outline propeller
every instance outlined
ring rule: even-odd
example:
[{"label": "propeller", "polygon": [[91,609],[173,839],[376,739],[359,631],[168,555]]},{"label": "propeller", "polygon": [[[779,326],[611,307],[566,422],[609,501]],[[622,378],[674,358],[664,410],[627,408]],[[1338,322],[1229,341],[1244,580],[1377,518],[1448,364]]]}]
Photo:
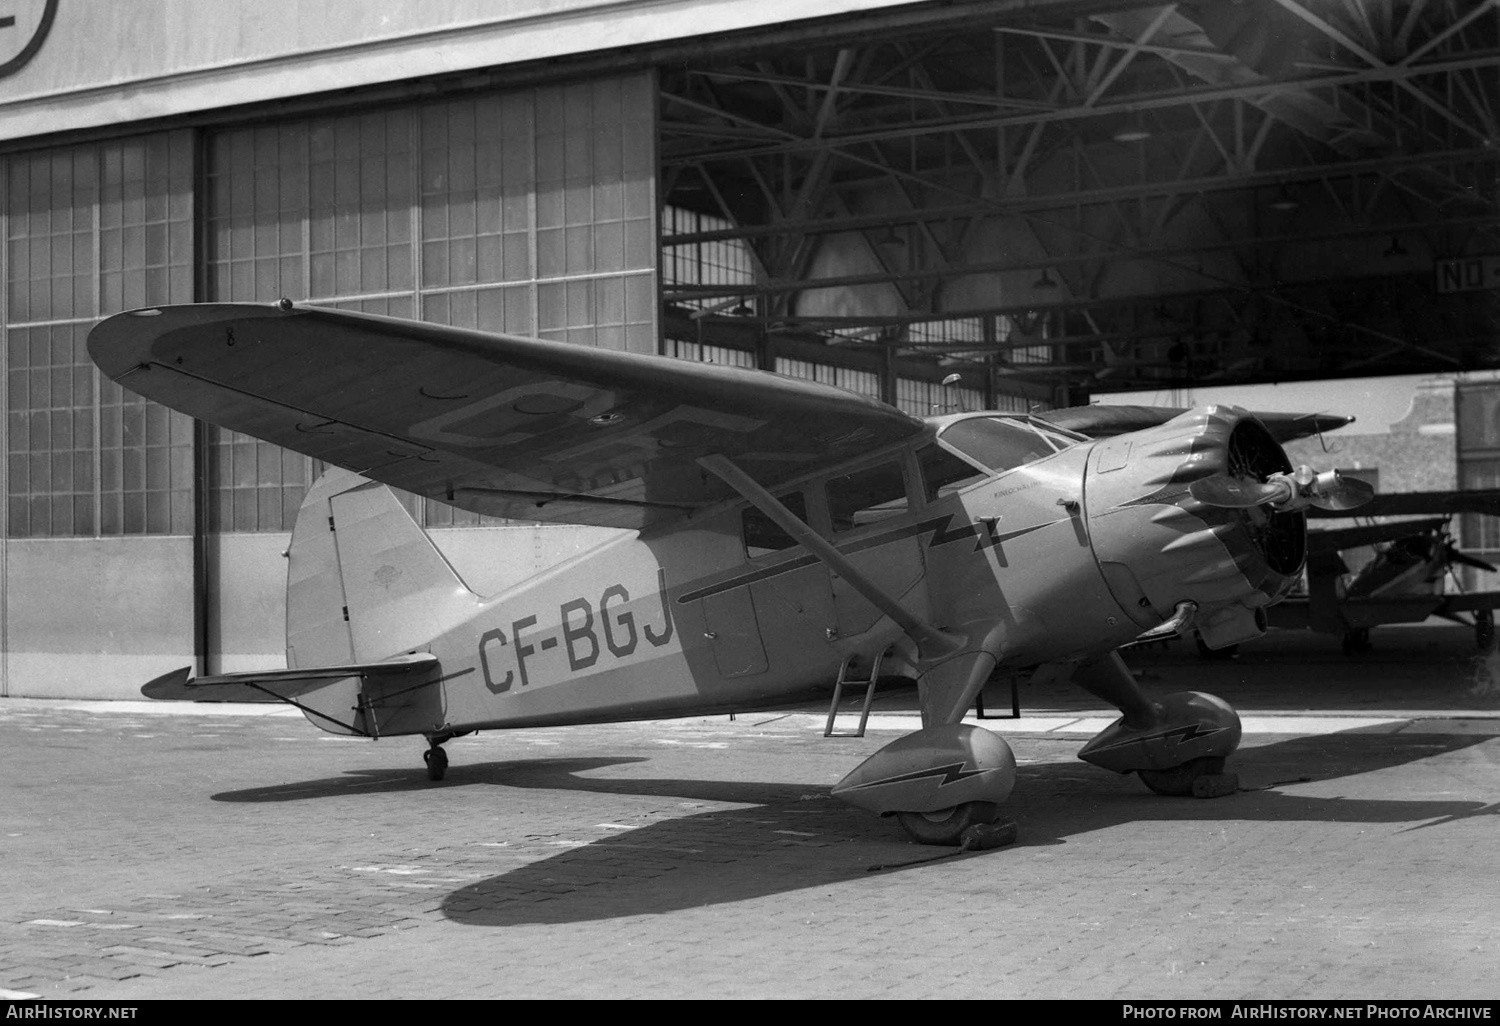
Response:
[{"label": "propeller", "polygon": [[1500,572],[1500,568],[1484,560],[1465,554],[1449,543],[1446,550],[1446,554],[1450,563],[1455,563],[1490,572]]},{"label": "propeller", "polygon": [[1317,474],[1304,466],[1293,473],[1294,478],[1305,470],[1313,479],[1310,489],[1310,504],[1324,510],[1341,511],[1357,508],[1371,501],[1375,495],[1374,487],[1358,478],[1347,478],[1335,470]]},{"label": "propeller", "polygon": [[1216,476],[1193,481],[1189,490],[1193,498],[1208,505],[1226,508],[1250,508],[1270,502],[1284,501],[1291,494],[1282,482],[1257,482],[1253,480]]},{"label": "propeller", "polygon": [[1361,480],[1343,477],[1336,469],[1319,473],[1306,466],[1300,466],[1292,472],[1272,474],[1264,483],[1250,479],[1215,476],[1194,481],[1189,488],[1191,496],[1204,504],[1227,508],[1249,508],[1269,503],[1279,511],[1301,509],[1311,506],[1333,511],[1354,509],[1370,501],[1375,495],[1373,487]]}]

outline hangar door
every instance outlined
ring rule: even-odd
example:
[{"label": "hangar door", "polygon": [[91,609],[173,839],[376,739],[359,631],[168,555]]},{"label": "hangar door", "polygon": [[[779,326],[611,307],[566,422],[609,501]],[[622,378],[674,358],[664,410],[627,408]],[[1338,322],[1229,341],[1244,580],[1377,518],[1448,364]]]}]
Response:
[{"label": "hangar door", "polygon": [[5,238],[0,313],[6,414],[0,426],[7,457],[0,469],[7,507],[0,539],[0,640],[0,694],[35,697],[136,697],[141,682],[189,662],[193,651],[193,421],[99,378],[85,350],[86,334],[100,318],[132,308],[193,301],[193,138],[187,130],[16,153],[0,159],[0,226]]},{"label": "hangar door", "polygon": [[[343,308],[635,352],[656,353],[654,86],[652,74],[640,73],[571,83],[484,93],[437,102],[387,105],[360,112],[214,130],[205,138],[203,257],[208,301],[270,302],[284,296]],[[206,441],[210,668],[225,671],[280,663],[283,564],[279,557],[304,492],[320,470],[304,457],[246,436],[210,429]],[[481,517],[408,495],[408,506],[423,525],[441,530],[481,525]]]}]

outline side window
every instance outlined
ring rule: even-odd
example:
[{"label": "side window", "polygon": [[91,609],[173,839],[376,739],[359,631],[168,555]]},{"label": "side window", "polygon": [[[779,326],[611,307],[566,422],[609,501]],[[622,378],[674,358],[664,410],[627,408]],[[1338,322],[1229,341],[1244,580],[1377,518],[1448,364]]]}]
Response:
[{"label": "side window", "polygon": [[929,502],[958,490],[967,484],[987,476],[986,472],[978,469],[952,453],[934,444],[919,450],[917,454],[922,477],[925,497]]},{"label": "side window", "polygon": [[899,462],[889,462],[830,479],[826,484],[829,513],[834,532],[847,532],[904,512],[908,507],[904,478]]},{"label": "side window", "polygon": [[[742,512],[743,537],[746,555],[751,558],[790,548],[798,543],[756,507],[750,507]],[[776,497],[790,511],[805,522],[807,518],[804,494],[799,491]]]}]

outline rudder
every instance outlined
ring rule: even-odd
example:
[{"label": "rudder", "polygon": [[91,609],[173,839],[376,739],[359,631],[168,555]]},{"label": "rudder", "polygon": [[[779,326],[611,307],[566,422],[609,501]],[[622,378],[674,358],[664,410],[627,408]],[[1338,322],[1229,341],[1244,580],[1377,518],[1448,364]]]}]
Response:
[{"label": "rudder", "polygon": [[420,648],[474,611],[479,601],[388,488],[346,470],[329,470],[312,486],[299,511],[289,552],[287,596],[287,658],[290,668],[378,660]]}]

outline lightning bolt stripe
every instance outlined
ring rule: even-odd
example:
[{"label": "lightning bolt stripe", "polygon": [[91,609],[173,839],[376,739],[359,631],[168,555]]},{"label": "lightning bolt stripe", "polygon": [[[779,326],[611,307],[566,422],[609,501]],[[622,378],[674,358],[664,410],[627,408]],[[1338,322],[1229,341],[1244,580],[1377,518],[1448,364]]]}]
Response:
[{"label": "lightning bolt stripe", "polygon": [[[934,548],[956,542],[976,539],[975,551],[992,548],[1005,542],[1037,531],[1059,521],[1055,520],[1004,533],[996,533],[990,524],[971,522],[956,527],[950,527],[957,514],[949,513],[841,546],[840,552],[851,555],[925,534],[932,534],[927,547]],[[676,601],[684,604],[799,570],[819,562],[816,556],[806,554],[775,565],[735,576],[727,580],[683,593]]]},{"label": "lightning bolt stripe", "polygon": [[966,762],[959,762],[942,766],[932,767],[856,785],[846,790],[853,791],[894,784],[915,781],[940,775],[944,778],[938,783],[939,787],[987,772],[983,769],[965,770]]},{"label": "lightning bolt stripe", "polygon": [[680,604],[684,604],[737,588],[796,571],[819,562],[818,557],[807,554],[779,564],[735,577],[723,582],[683,594],[676,600]]},{"label": "lightning bolt stripe", "polygon": [[1181,743],[1211,736],[1229,729],[1224,727],[1205,728],[1202,724],[1192,723],[1167,729],[1153,734],[1134,736],[1099,748],[1094,751],[1107,751],[1150,742],[1170,739],[1176,736],[1177,742]]}]

